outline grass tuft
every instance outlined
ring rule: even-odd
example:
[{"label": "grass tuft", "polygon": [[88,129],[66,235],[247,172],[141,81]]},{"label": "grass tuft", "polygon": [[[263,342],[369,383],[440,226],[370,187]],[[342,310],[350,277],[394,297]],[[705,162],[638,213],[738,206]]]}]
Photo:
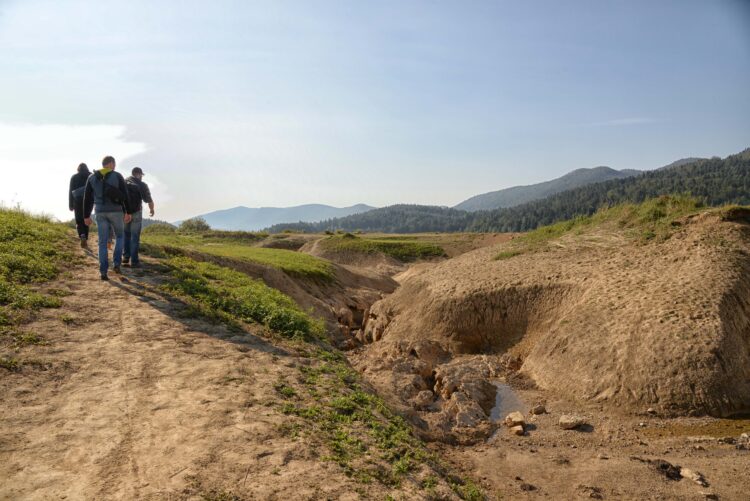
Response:
[{"label": "grass tuft", "polygon": [[59,274],[62,263],[71,261],[70,242],[68,238],[68,230],[64,225],[51,223],[48,217],[33,216],[19,210],[0,209],[0,333],[5,333],[29,318],[29,313],[40,308],[55,308],[63,305],[57,290],[50,290],[51,296],[35,291],[33,286],[50,280]]},{"label": "grass tuft", "polygon": [[183,257],[169,259],[166,263],[171,270],[172,280],[162,287],[181,297],[193,308],[210,316],[216,317],[216,312],[233,317],[241,321],[260,323],[285,337],[306,340],[320,339],[324,333],[323,321],[313,319],[298,307],[292,299],[276,289],[270,288],[260,280],[251,278],[244,274],[228,268]]},{"label": "grass tuft", "polygon": [[[334,278],[333,267],[328,261],[306,254],[284,249],[253,247],[244,239],[223,238],[211,238],[205,237],[219,232],[211,232],[202,235],[156,234],[145,234],[143,240],[151,254],[168,254],[169,248],[184,249],[211,255],[251,262],[279,269],[291,276],[327,282],[332,282]],[[248,233],[246,232],[229,232],[233,233]],[[156,246],[156,252],[152,251]]]},{"label": "grass tuft", "polygon": [[626,203],[602,209],[590,216],[582,216],[535,229],[516,238],[506,245],[506,249],[496,255],[495,260],[507,259],[521,254],[541,250],[551,241],[569,234],[581,234],[593,228],[610,225],[625,233],[629,238],[645,243],[652,241],[663,241],[669,239],[679,226],[679,219],[699,211],[704,208],[703,202],[695,198],[681,195],[672,195],[651,199],[639,204]]},{"label": "grass tuft", "polygon": [[403,262],[439,257],[444,257],[446,254],[444,249],[436,244],[417,241],[412,237],[380,237],[366,238],[357,236],[351,233],[344,233],[330,236],[321,241],[322,247],[328,250],[340,252],[351,252],[365,254],[373,254],[382,253]]}]

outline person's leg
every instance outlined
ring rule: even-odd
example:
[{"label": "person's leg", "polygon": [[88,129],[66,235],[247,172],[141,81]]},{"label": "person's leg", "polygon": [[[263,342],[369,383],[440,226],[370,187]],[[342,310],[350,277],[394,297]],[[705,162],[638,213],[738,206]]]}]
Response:
[{"label": "person's leg", "polygon": [[120,212],[114,212],[109,214],[112,226],[115,236],[115,243],[113,257],[113,265],[117,270],[121,266],[123,249],[124,229],[124,214]]},{"label": "person's leg", "polygon": [[82,200],[80,201],[76,201],[74,208],[74,212],[76,225],[77,234],[81,240],[86,240],[88,233],[88,226],[86,226],[84,222],[83,211],[83,204]]},{"label": "person's leg", "polygon": [[133,214],[131,224],[131,261],[132,265],[139,265],[139,249],[140,237],[142,226],[142,211],[139,211]]},{"label": "person's leg", "polygon": [[108,252],[107,245],[110,229],[110,225],[104,213],[97,213],[96,215],[98,239],[98,249],[100,269],[100,273],[102,277],[107,276],[108,266],[109,266],[108,259]]},{"label": "person's leg", "polygon": [[124,225],[123,253],[123,261],[126,265],[130,261],[131,255],[131,238],[132,232],[131,228],[132,224],[132,220],[131,222]]}]

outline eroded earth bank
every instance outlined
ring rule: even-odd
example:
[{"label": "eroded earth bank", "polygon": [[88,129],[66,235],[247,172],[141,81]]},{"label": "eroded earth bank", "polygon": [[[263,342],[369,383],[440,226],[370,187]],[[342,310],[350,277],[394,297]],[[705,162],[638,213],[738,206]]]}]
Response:
[{"label": "eroded earth bank", "polygon": [[[368,308],[362,329],[355,334],[362,346],[349,353],[354,364],[377,389],[414,422],[422,434],[467,471],[479,475],[487,491],[511,497],[663,499],[746,499],[750,460],[747,442],[750,406],[750,213],[743,209],[705,211],[671,219],[668,199],[654,216],[629,209],[578,224],[519,237],[509,243],[484,247],[436,264],[416,267],[396,277],[400,288]],[[507,427],[502,421],[513,411],[521,411],[511,424],[522,428]]]},{"label": "eroded earth bank", "polygon": [[[93,253],[65,250],[66,271],[37,289],[55,299],[24,323],[3,317],[0,426],[0,499],[654,499],[747,499],[750,447],[750,214],[743,208],[683,211],[678,200],[662,199],[647,206],[625,207],[522,235],[430,235],[438,247],[412,245],[423,237],[275,235],[247,247],[193,236],[152,239],[145,269],[127,271],[108,283],[97,280]],[[407,264],[382,251],[398,240],[399,247],[427,255]],[[270,254],[256,248],[280,249],[291,254]]]}]

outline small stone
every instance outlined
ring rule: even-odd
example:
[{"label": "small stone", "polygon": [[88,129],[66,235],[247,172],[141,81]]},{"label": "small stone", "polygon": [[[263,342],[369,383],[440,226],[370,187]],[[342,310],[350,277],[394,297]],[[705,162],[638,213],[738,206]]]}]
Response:
[{"label": "small stone", "polygon": [[521,425],[517,425],[510,428],[510,432],[515,435],[519,436],[523,436],[525,432],[523,426]]},{"label": "small stone", "polygon": [[717,500],[719,499],[718,495],[717,495],[713,493],[703,493],[705,499],[710,500]]},{"label": "small stone", "polygon": [[513,427],[520,425],[522,428],[525,424],[525,418],[521,412],[516,411],[507,415],[504,422],[505,422],[506,426]]},{"label": "small stone", "polygon": [[414,399],[414,403],[418,408],[422,408],[427,407],[433,403],[434,399],[434,393],[429,390],[423,390],[418,393]]},{"label": "small stone", "polygon": [[656,414],[656,410],[653,408],[648,408],[646,412],[649,414],[653,415]]},{"label": "small stone", "polygon": [[523,491],[527,491],[527,492],[536,490],[537,489],[534,485],[526,483],[522,483],[519,488]]},{"label": "small stone", "polygon": [[531,413],[534,415],[539,415],[547,413],[545,405],[539,404],[537,405],[536,405],[531,409]]},{"label": "small stone", "polygon": [[587,424],[585,418],[581,416],[577,415],[562,415],[559,420],[559,424],[560,428],[567,430],[575,429],[583,425]]},{"label": "small stone", "polygon": [[681,468],[680,473],[682,477],[687,478],[691,480],[697,484],[703,487],[708,487],[709,485],[702,474],[687,468]]},{"label": "small stone", "polygon": [[648,425],[644,422],[640,422],[639,425],[639,427],[645,427]]},{"label": "small stone", "polygon": [[596,457],[601,460],[608,460],[609,458],[608,456],[602,453],[601,453]]}]

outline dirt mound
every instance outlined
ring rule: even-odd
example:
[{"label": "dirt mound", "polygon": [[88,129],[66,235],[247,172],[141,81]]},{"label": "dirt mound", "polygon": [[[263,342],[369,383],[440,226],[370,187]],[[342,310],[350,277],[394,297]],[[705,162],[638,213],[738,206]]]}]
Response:
[{"label": "dirt mound", "polygon": [[595,228],[582,233],[569,234],[536,251],[517,255],[505,252],[495,259],[506,247],[480,249],[404,278],[401,289],[371,307],[361,338],[378,342],[370,349],[372,358],[388,353],[408,358],[413,343],[430,342],[451,354],[485,354],[518,357],[521,371],[541,387],[573,400],[597,402],[627,411],[641,411],[650,407],[665,415],[697,413],[723,416],[750,411],[750,229],[745,219],[711,212],[684,219],[671,237],[664,241],[637,241],[618,228]]},{"label": "dirt mound", "polygon": [[271,287],[277,289],[293,298],[303,309],[313,311],[316,316],[325,320],[330,335],[339,334],[332,339],[340,348],[351,347],[355,333],[361,329],[365,314],[371,304],[381,299],[385,294],[393,292],[399,284],[388,276],[379,272],[333,264],[334,279],[331,283],[310,279],[292,277],[275,267],[240,259],[220,256],[179,248],[169,248],[169,253],[185,256],[195,260],[209,262],[234,269],[261,280]]},{"label": "dirt mound", "polygon": [[299,249],[301,252],[305,252],[314,256],[323,258],[335,263],[342,265],[369,269],[385,275],[392,276],[401,272],[407,269],[407,265],[396,259],[381,252],[376,252],[366,253],[329,248],[321,244],[322,238],[313,242],[309,242]]},{"label": "dirt mound", "polygon": [[297,234],[273,234],[262,240],[258,245],[258,247],[280,249],[296,251],[311,241],[311,237],[307,235]]},{"label": "dirt mound", "polygon": [[[297,343],[272,342],[258,325],[229,326],[204,319],[162,289],[164,277],[148,257],[142,270],[123,269],[124,275],[112,274],[109,282],[100,281],[92,256],[85,266],[68,270],[69,278],[52,284],[63,298],[61,308],[40,311],[38,319],[23,326],[24,332],[41,333],[33,342],[10,344],[11,340],[0,338],[0,351],[11,350],[18,368],[0,367],[0,479],[0,499],[382,499],[393,496],[406,499],[426,499],[431,491],[442,499],[458,499],[436,470],[413,459],[399,470],[378,458],[386,456],[374,443],[363,443],[371,434],[339,431],[340,443],[308,431],[319,420],[377,407],[378,415],[368,414],[368,424],[379,431],[391,425],[404,440],[395,440],[392,433],[380,433],[384,444],[393,438],[397,454],[406,444],[426,456],[399,426],[401,422],[360,386],[354,396],[341,389],[347,384],[355,385],[353,372],[331,352],[315,355],[311,345],[296,351]],[[328,399],[339,406],[330,410],[321,403]],[[368,447],[381,456],[369,457]],[[329,456],[334,445],[340,456]],[[398,472],[415,469],[408,477]]]}]

